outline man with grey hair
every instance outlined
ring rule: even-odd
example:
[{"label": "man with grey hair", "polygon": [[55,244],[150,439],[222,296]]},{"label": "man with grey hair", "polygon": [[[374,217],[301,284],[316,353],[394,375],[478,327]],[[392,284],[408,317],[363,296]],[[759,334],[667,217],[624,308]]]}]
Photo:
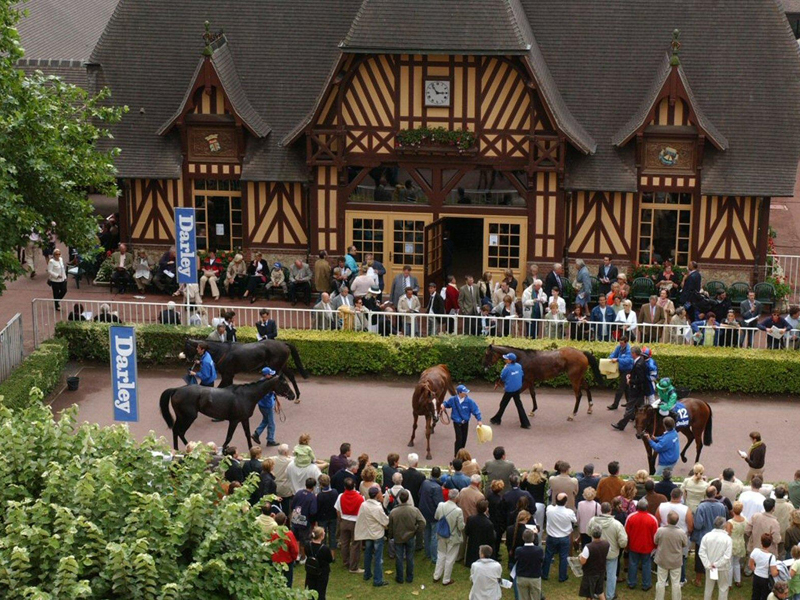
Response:
[{"label": "man with grey hair", "polygon": [[479,549],[480,559],[473,563],[470,568],[470,578],[472,585],[469,596],[469,600],[500,600],[502,596],[502,591],[500,583],[502,576],[502,566],[496,561],[491,558],[493,550],[491,546],[487,545],[482,545]]},{"label": "man with grey hair", "polygon": [[638,318],[638,322],[641,326],[642,336],[642,343],[651,343],[659,340],[663,328],[654,326],[666,324],[667,320],[666,313],[662,307],[657,304],[658,297],[652,294],[649,299],[649,303],[642,305]]},{"label": "man with grey hair", "polygon": [[465,525],[462,511],[458,504],[459,493],[458,489],[451,489],[448,500],[439,504],[434,516],[437,521],[437,561],[433,577],[435,583],[441,579],[444,586],[452,584],[452,572],[463,537],[463,532]]},{"label": "man with grey hair", "polygon": [[562,263],[554,263],[552,271],[546,275],[544,283],[544,290],[549,296],[554,288],[559,289],[559,294],[562,298],[564,295],[564,269]]},{"label": "man with grey hair", "polygon": [[[717,516],[714,521],[714,529],[705,535],[701,541],[698,554],[707,574],[705,582],[704,600],[711,600],[715,584],[719,586],[719,600],[727,600],[730,583],[730,575],[732,551],[732,539],[725,530],[726,520],[724,516]],[[712,574],[716,571],[716,577]]]},{"label": "man with grey hair", "polygon": [[642,590],[646,591],[652,588],[651,555],[655,547],[654,538],[658,529],[658,523],[655,517],[649,513],[647,500],[643,498],[637,502],[637,511],[629,516],[626,521],[625,527],[629,540],[628,548],[629,554],[628,587],[634,590],[637,584],[639,565],[642,565]]},{"label": "man with grey hair", "polygon": [[604,587],[604,581],[606,569],[606,562],[610,547],[609,542],[601,539],[602,533],[599,526],[588,528],[592,541],[583,548],[579,558],[580,562],[583,567],[583,576],[579,592],[580,597],[592,599],[605,600]]},{"label": "man with grey hair", "polygon": [[412,497],[414,506],[419,506],[419,498],[420,488],[425,479],[425,475],[418,470],[419,456],[415,453],[409,453],[407,459],[408,467],[402,471],[402,484],[404,488],[408,490]]},{"label": "man with grey hair", "polygon": [[276,493],[281,499],[281,508],[287,515],[290,514],[291,503],[294,495],[294,490],[291,485],[287,472],[288,467],[292,460],[289,449],[288,444],[280,444],[277,448],[278,454],[272,458],[274,462],[272,473],[275,478],[276,488]]},{"label": "man with grey hair", "polygon": [[678,526],[680,515],[674,511],[670,511],[667,517],[667,524],[656,531],[654,542],[657,547],[654,560],[657,566],[656,600],[663,600],[668,576],[670,580],[672,600],[681,600],[681,590],[680,581],[684,552],[688,547],[688,538],[685,532]]}]

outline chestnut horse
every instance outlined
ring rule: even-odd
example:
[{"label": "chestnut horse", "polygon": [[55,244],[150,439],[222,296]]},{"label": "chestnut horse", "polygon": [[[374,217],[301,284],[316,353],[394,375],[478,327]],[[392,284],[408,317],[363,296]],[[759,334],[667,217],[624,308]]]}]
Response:
[{"label": "chestnut horse", "polygon": [[449,369],[446,365],[441,364],[426,369],[421,375],[412,397],[413,423],[412,436],[407,446],[413,447],[419,416],[425,417],[427,450],[426,459],[430,460],[432,458],[430,446],[430,437],[434,430],[446,393],[455,397],[456,393]]},{"label": "chestnut horse", "polygon": [[538,408],[535,391],[535,383],[552,379],[562,374],[566,374],[570,380],[576,399],[572,415],[568,416],[568,421],[573,421],[578,412],[583,390],[587,392],[588,406],[587,414],[592,414],[593,402],[591,391],[585,379],[586,372],[591,368],[597,383],[603,382],[598,362],[592,353],[581,351],[571,347],[566,347],[551,351],[529,350],[490,344],[486,350],[482,364],[486,370],[493,365],[505,354],[512,352],[517,356],[517,362],[523,367],[523,388],[519,391],[529,390],[533,403],[533,409],[530,414],[532,417]]},{"label": "chestnut horse", "polygon": [[[682,462],[687,463],[686,452],[693,441],[696,446],[696,456],[695,463],[699,462],[703,445],[712,445],[712,434],[713,416],[711,407],[704,401],[692,398],[684,398],[679,401],[684,405],[689,417],[689,426],[677,428],[677,431],[687,437],[687,443],[683,448],[680,455]],[[663,423],[663,418],[653,406],[646,405],[639,408],[635,416],[635,425],[636,437],[643,440],[647,452],[650,474],[655,474],[655,468],[656,456],[647,440],[643,438],[643,434],[647,433],[652,437],[662,436],[665,431]]]}]

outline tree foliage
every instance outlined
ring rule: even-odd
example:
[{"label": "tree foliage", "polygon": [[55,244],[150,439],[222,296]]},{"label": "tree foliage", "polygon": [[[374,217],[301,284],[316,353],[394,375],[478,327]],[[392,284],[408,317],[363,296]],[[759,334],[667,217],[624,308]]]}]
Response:
[{"label": "tree foliage", "polygon": [[110,196],[116,195],[114,160],[118,149],[102,151],[97,147],[97,141],[112,138],[107,126],[118,121],[124,109],[103,106],[110,93],[106,90],[94,97],[80,88],[39,72],[27,75],[20,70],[16,62],[25,55],[15,26],[21,17],[17,0],[0,0],[0,144],[0,245],[0,292],[7,280],[21,273],[15,249],[32,229],[42,232],[55,222],[55,232],[62,241],[86,253],[95,247],[97,236],[97,221],[87,194],[90,188]]},{"label": "tree foliage", "polygon": [[277,543],[267,543],[247,500],[256,481],[248,482],[231,497],[221,497],[218,475],[207,471],[207,457],[202,447],[181,461],[164,461],[164,447],[152,436],[137,444],[124,426],[104,427],[76,422],[77,410],[73,407],[55,421],[49,409],[41,404],[41,394],[34,391],[29,407],[16,411],[0,406],[0,446],[5,449],[0,468],[0,599],[28,598],[68,600],[82,598],[155,600],[170,599],[244,599],[285,600],[311,597],[307,593],[286,588],[284,578],[269,559]]}]

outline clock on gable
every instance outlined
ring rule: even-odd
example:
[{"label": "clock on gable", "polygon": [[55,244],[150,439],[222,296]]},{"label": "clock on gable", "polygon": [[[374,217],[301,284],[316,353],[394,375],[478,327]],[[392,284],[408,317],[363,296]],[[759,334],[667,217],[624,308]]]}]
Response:
[{"label": "clock on gable", "polygon": [[427,80],[425,83],[425,107],[443,107],[450,106],[451,98],[451,85],[449,80]]}]

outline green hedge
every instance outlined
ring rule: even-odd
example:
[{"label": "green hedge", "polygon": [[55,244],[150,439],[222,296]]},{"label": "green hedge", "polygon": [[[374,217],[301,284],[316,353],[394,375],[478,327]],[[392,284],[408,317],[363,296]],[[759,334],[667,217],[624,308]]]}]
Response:
[{"label": "green hedge", "polygon": [[40,345],[39,349],[30,354],[23,362],[0,386],[0,404],[15,409],[24,408],[29,404],[32,388],[39,388],[46,397],[59,383],[68,359],[68,344],[63,339],[54,339],[45,342]]},{"label": "green hedge", "polygon": [[[599,359],[608,356],[615,346],[610,343],[586,342],[558,342],[551,340],[494,339],[466,336],[441,336],[426,338],[382,337],[373,334],[338,331],[281,330],[280,339],[296,345],[306,368],[314,375],[417,375],[428,366],[446,363],[457,380],[478,378],[495,379],[500,366],[486,373],[481,364],[486,345],[491,342],[529,349],[550,349],[568,345],[594,353]],[[797,393],[800,388],[800,352],[685,346],[654,344],[652,348],[662,376],[672,377],[679,385],[698,391],[720,391],[767,394]],[[205,338],[212,329],[156,325],[136,326],[139,361],[143,364],[175,364],[187,337]],[[71,357],[76,359],[107,361],[109,354],[108,324],[63,322],[56,325],[56,335],[67,341]],[[243,327],[238,330],[239,341],[244,342],[256,341],[255,328]],[[568,385],[565,376],[547,383],[558,386]]]}]

